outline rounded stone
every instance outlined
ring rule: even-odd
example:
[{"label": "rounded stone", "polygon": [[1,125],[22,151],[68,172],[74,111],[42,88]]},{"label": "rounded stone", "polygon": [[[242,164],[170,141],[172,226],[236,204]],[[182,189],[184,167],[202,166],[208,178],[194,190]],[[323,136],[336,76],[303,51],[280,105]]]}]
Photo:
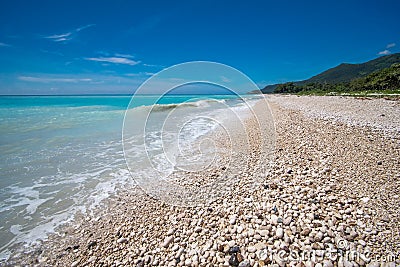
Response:
[{"label": "rounded stone", "polygon": [[247,249],[247,250],[249,253],[253,253],[256,252],[256,248],[253,246],[249,246]]},{"label": "rounded stone", "polygon": [[278,227],[276,231],[276,235],[278,238],[282,238],[284,234],[283,229],[279,227],[279,229]]},{"label": "rounded stone", "polygon": [[249,261],[247,260],[243,260],[245,261],[240,262],[238,266],[239,267],[250,267],[251,266]]},{"label": "rounded stone", "polygon": [[232,266],[238,266],[239,264],[239,262],[237,258],[236,254],[232,254],[229,259],[228,263]]}]

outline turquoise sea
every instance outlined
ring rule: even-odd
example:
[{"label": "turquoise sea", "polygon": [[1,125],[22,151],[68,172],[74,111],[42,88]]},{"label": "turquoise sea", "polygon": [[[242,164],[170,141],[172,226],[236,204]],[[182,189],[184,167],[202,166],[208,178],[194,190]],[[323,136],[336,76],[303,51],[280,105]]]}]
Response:
[{"label": "turquoise sea", "polygon": [[[222,115],[221,110],[227,107],[238,109],[244,108],[243,103],[236,95],[168,95],[161,98],[148,95],[135,96],[133,100],[127,95],[116,96],[0,96],[0,256],[5,259],[12,249],[30,245],[43,239],[58,226],[72,219],[77,212],[89,213],[98,206],[101,201],[114,193],[118,187],[135,184],[126,166],[121,138],[124,117],[127,107],[132,110],[135,118],[140,118],[140,113],[151,107],[153,112],[152,121],[148,124],[145,138],[132,134],[132,143],[139,143],[149,139],[148,145],[155,160],[156,168],[161,170],[165,167],[162,161],[157,159],[157,153],[161,153],[160,138],[165,115],[173,110],[179,109],[171,123],[177,125],[185,123],[184,131],[175,134],[172,131],[164,141],[172,143],[178,136],[189,142],[213,129],[214,125],[209,121],[189,119],[201,114],[217,118]],[[144,157],[146,152],[134,146],[130,146],[133,151],[129,151],[131,162],[138,162],[135,171],[141,172],[140,159]],[[138,127],[143,127],[143,121],[138,121]],[[258,96],[246,96],[250,100]]]}]

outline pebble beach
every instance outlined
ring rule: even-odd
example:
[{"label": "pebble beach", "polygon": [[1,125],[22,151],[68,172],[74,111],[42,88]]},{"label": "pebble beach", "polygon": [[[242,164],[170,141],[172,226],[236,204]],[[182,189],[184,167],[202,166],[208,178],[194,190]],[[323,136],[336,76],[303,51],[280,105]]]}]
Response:
[{"label": "pebble beach", "polygon": [[[273,119],[255,107],[255,115],[248,118],[245,125],[245,134],[230,132],[236,141],[228,146],[223,134],[215,133],[214,139],[217,146],[243,148],[236,150],[234,156],[219,155],[217,163],[212,168],[192,178],[189,172],[177,176],[178,182],[192,184],[201,188],[202,184],[217,177],[225,183],[217,198],[211,198],[202,205],[186,206],[172,205],[148,196],[139,186],[119,190],[115,196],[108,198],[95,214],[78,216],[73,222],[64,227],[33,251],[14,253],[5,266],[238,266],[400,266],[400,101],[391,100],[325,96],[291,96],[271,95],[266,97]],[[272,154],[262,157],[266,145],[274,150]],[[225,166],[234,166],[235,172],[227,173]],[[270,136],[271,143],[266,143],[263,137]],[[253,125],[268,122],[260,128]],[[264,129],[274,130],[273,138],[271,133]]]}]

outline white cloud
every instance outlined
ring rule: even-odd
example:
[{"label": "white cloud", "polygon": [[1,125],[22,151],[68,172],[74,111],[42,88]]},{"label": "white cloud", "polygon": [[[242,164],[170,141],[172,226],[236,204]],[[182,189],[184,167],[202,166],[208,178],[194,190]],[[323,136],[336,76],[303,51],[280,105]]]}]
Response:
[{"label": "white cloud", "polygon": [[83,26],[76,29],[72,31],[66,33],[60,34],[56,34],[44,37],[45,39],[49,39],[55,42],[65,42],[73,39],[77,33],[85,29],[96,25],[94,24],[90,24]]},{"label": "white cloud", "polygon": [[68,41],[72,39],[73,38],[60,38],[58,39],[54,39],[55,42],[59,42]]},{"label": "white cloud", "polygon": [[93,80],[89,78],[59,78],[47,77],[43,77],[23,76],[19,76],[18,79],[24,81],[31,82],[50,83],[54,82],[69,83],[87,82],[91,82]]},{"label": "white cloud", "polygon": [[85,59],[90,61],[105,62],[117,64],[121,64],[132,65],[130,66],[136,65],[140,63],[140,61],[135,61],[128,58],[120,57],[95,57],[93,58],[85,58]]},{"label": "white cloud", "polygon": [[228,78],[224,76],[219,77],[221,78],[222,82],[228,83],[232,81]]},{"label": "white cloud", "polygon": [[386,49],[382,51],[379,52],[378,55],[388,55],[392,53],[389,49],[395,47],[396,45],[396,43],[389,43],[386,47]]},{"label": "white cloud", "polygon": [[68,32],[68,33],[56,35],[53,35],[45,37],[46,38],[51,39],[55,39],[64,38],[68,37],[72,35],[72,32]]},{"label": "white cloud", "polygon": [[147,76],[151,76],[155,74],[156,73],[148,72],[141,72],[137,73],[129,73],[125,74],[125,76],[134,77]]},{"label": "white cloud", "polygon": [[386,48],[388,49],[396,46],[396,44],[395,43],[391,43],[387,45]]},{"label": "white cloud", "polygon": [[88,28],[97,25],[95,24],[89,24],[84,26],[83,26],[76,29],[75,31],[78,32],[80,31]]},{"label": "white cloud", "polygon": [[[109,73],[97,72],[95,73],[81,73],[77,74],[65,73],[21,73],[17,76],[11,75],[2,75],[0,72],[0,87],[8,88],[2,91],[11,94],[78,94],[121,93],[133,93],[138,86],[146,80],[147,76],[132,77]],[[9,86],[5,86],[5,79],[2,77],[8,77],[15,80]],[[58,88],[54,91],[50,88]]]},{"label": "white cloud", "polygon": [[380,55],[389,55],[391,52],[390,51],[386,49],[386,50],[381,51],[377,54]]},{"label": "white cloud", "polygon": [[134,56],[132,55],[127,54],[123,54],[115,53],[114,55],[117,57],[130,58],[134,58]]},{"label": "white cloud", "polygon": [[0,47],[7,47],[11,46],[11,45],[4,43],[0,42]]},{"label": "white cloud", "polygon": [[72,39],[72,36],[73,32],[70,32],[66,33],[57,35],[53,35],[44,37],[46,39],[50,39],[55,42],[60,42],[67,41]]},{"label": "white cloud", "polygon": [[150,67],[163,68],[161,69],[165,68],[165,66],[152,64],[143,64],[143,66]]}]

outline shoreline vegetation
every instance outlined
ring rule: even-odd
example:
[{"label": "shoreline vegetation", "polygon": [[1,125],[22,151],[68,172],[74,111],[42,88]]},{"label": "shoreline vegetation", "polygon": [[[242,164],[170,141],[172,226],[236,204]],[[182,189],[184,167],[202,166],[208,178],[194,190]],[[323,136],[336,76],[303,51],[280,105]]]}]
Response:
[{"label": "shoreline vegetation", "polygon": [[372,73],[364,77],[353,79],[349,82],[333,83],[335,82],[327,83],[307,83],[303,85],[297,85],[293,82],[278,85],[273,92],[277,93],[287,93],[310,94],[347,94],[351,95],[364,94],[378,94],[380,93],[384,95],[396,94],[400,93],[400,63],[395,63],[389,67]]},{"label": "shoreline vegetation", "polygon": [[[400,145],[400,106],[398,102],[382,99],[373,99],[369,101],[345,97],[267,95],[266,98],[272,111],[276,140],[272,163],[256,161],[262,133],[254,130],[254,118],[249,117],[246,124],[246,135],[235,135],[237,142],[250,142],[250,151],[237,154],[233,162],[244,170],[234,175],[241,179],[232,183],[225,195],[202,206],[181,207],[164,204],[146,195],[137,187],[121,189],[115,196],[107,199],[97,213],[80,217],[52,236],[34,251],[26,254],[21,252],[13,254],[6,265],[59,266],[241,266],[378,266],[382,263],[394,266],[399,264],[400,238],[400,175],[399,171]],[[186,173],[185,181],[199,183],[223,174],[221,168],[197,178]],[[257,120],[270,121],[270,117],[255,109]],[[219,145],[224,146],[225,138],[217,138]]]},{"label": "shoreline vegetation", "polygon": [[[290,82],[280,84],[268,85],[260,91],[265,94],[273,93],[280,94],[315,95],[330,95],[376,97],[388,97],[398,99],[400,94],[400,53],[385,56],[360,64],[347,64],[343,63],[336,67],[325,71],[304,81]],[[260,93],[254,91],[250,93]]]}]

